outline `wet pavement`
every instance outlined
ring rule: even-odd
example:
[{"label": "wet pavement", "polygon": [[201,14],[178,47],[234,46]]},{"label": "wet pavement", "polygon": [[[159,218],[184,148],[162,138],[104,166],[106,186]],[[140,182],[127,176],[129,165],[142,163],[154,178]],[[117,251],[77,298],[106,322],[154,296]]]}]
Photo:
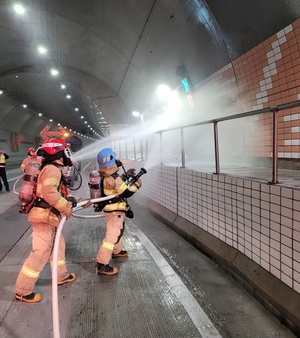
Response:
[{"label": "wet pavement", "polygon": [[[124,236],[124,249],[129,250],[129,257],[114,259],[111,265],[119,267],[119,274],[115,276],[98,276],[95,266],[95,256],[104,234],[105,228],[103,217],[90,219],[73,217],[66,222],[63,230],[67,245],[66,257],[70,272],[77,273],[77,280],[71,284],[66,284],[58,288],[60,337],[101,337],[114,338],[187,337],[191,338],[204,337],[282,337],[289,338],[295,336],[255,299],[235,280],[216,264],[151,214],[147,208],[140,203],[137,195],[130,202],[135,215],[133,219],[126,219],[126,228]],[[6,230],[0,240],[0,284],[1,288],[0,323],[0,337],[20,337],[41,338],[53,337],[51,278],[49,264],[44,268],[35,290],[41,292],[43,297],[40,304],[26,304],[14,300],[13,289],[15,280],[24,260],[31,249],[31,232],[25,216],[18,213],[19,207],[18,196],[11,192],[0,194],[1,228]],[[86,179],[89,168],[84,168],[84,184],[74,195],[85,197],[89,195]],[[95,216],[93,208],[82,211],[84,215]],[[9,172],[9,178],[18,176],[19,172]]]}]

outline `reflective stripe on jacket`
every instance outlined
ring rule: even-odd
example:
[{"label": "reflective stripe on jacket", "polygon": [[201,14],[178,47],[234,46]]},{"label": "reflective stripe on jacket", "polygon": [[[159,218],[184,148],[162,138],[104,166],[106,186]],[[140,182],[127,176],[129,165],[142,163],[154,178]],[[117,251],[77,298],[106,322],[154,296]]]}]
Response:
[{"label": "reflective stripe on jacket", "polygon": [[[62,173],[60,169],[54,165],[49,164],[44,167],[41,171],[38,177],[37,184],[37,189],[36,193],[39,198],[43,198],[50,206],[63,213],[69,206],[70,202],[67,201],[61,194],[61,181]],[[51,211],[51,208],[47,209],[42,208],[38,207],[33,207],[29,213],[28,220],[30,222],[41,222],[56,226],[60,223],[61,216]],[[62,162],[58,162],[59,164]]]},{"label": "reflective stripe on jacket", "polygon": [[[135,186],[130,186],[123,181],[120,176],[116,173],[112,174],[114,175],[108,177],[104,177],[103,182],[103,186],[104,194],[107,196],[117,194],[121,197],[126,191],[131,191],[129,192],[134,193],[139,189]],[[120,199],[120,201],[115,203],[107,204],[102,210],[108,212],[113,211],[125,211],[126,209],[126,202],[122,199]]]},{"label": "reflective stripe on jacket", "polygon": [[5,154],[1,154],[0,157],[0,168],[5,168],[6,163],[6,159],[7,159],[10,157],[4,153]]}]

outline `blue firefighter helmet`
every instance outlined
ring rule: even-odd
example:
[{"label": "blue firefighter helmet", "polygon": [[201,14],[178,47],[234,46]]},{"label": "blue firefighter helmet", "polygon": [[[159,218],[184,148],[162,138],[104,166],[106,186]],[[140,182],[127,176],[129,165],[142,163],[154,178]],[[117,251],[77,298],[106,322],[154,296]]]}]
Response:
[{"label": "blue firefighter helmet", "polygon": [[98,153],[97,157],[97,161],[99,165],[99,168],[105,168],[110,166],[116,163],[116,155],[114,151],[110,148],[104,148]]}]

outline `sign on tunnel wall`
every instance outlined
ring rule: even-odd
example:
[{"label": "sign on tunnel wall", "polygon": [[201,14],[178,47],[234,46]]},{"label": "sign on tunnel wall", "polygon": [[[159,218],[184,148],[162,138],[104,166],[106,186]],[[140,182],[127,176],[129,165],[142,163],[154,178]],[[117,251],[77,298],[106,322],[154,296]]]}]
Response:
[{"label": "sign on tunnel wall", "polygon": [[23,160],[27,155],[27,151],[30,146],[35,148],[38,146],[37,142],[37,138],[31,135],[27,135],[19,133],[12,132],[6,131],[1,130],[0,143],[0,147],[2,147],[5,153],[7,153],[9,156],[8,164],[18,162]]}]

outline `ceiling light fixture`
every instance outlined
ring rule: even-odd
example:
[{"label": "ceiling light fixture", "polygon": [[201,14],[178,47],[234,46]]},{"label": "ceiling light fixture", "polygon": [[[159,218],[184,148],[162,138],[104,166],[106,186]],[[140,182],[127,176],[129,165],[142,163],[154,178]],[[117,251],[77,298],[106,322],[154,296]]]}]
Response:
[{"label": "ceiling light fixture", "polygon": [[140,116],[140,113],[137,111],[133,111],[132,114],[133,116],[138,117]]},{"label": "ceiling light fixture", "polygon": [[66,97],[67,99],[71,99],[71,95],[69,94],[67,94]]},{"label": "ceiling light fixture", "polygon": [[157,93],[160,99],[165,100],[167,100],[170,96],[171,92],[171,88],[169,86],[162,84],[157,87]]},{"label": "ceiling light fixture", "polygon": [[20,3],[16,3],[13,7],[16,13],[21,15],[25,14],[25,10],[26,11],[24,6]]},{"label": "ceiling light fixture", "polygon": [[37,47],[39,54],[43,55],[47,53],[49,51],[43,46],[41,45]]},{"label": "ceiling light fixture", "polygon": [[66,89],[66,85],[65,84],[61,84],[61,89]]},{"label": "ceiling light fixture", "polygon": [[59,72],[57,69],[53,68],[52,69],[51,67],[50,72],[52,76],[56,76],[60,73]]}]

